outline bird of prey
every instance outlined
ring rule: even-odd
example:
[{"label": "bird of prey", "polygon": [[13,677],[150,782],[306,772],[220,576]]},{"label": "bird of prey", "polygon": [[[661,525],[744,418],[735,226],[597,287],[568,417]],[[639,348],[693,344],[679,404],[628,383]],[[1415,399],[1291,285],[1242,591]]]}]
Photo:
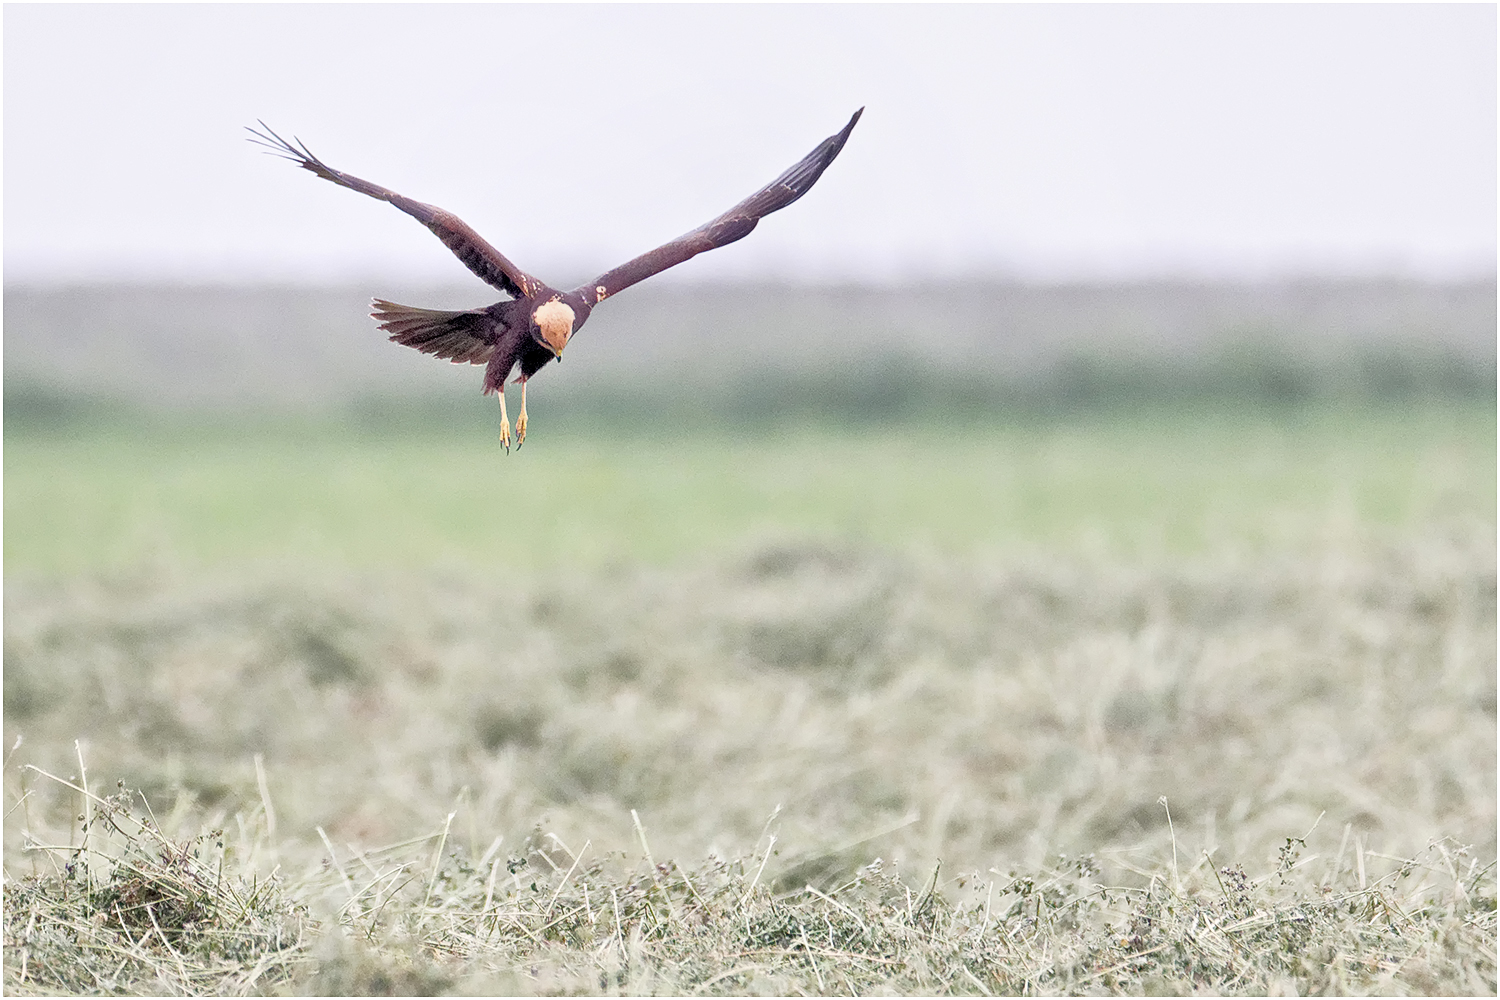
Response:
[{"label": "bird of prey", "polygon": [[524,441],[527,427],[526,384],[534,374],[561,353],[598,303],[630,286],[705,251],[724,246],[748,235],[762,217],[792,204],[809,190],[838,155],[862,113],[861,107],[845,126],[772,182],[711,221],[572,290],[557,290],[516,266],[455,215],[327,166],[296,138],[288,142],[260,121],[262,131],[249,127],[254,142],[326,180],[389,203],[427,226],[473,274],[512,297],[483,308],[460,311],[442,311],[402,305],[374,298],[372,316],[393,341],[454,363],[486,364],[483,393],[498,395],[501,411],[501,444],[509,451],[512,437],[503,394],[510,374],[518,365],[522,397],[516,425],[516,447]]}]

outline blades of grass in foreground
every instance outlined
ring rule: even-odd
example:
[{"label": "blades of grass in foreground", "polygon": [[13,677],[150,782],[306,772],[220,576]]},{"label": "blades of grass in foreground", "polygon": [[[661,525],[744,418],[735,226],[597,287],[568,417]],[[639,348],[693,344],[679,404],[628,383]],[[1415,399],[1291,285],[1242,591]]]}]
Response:
[{"label": "blades of grass in foreground", "polygon": [[[871,866],[832,892],[812,887],[778,897],[760,883],[766,858],[704,862],[690,871],[671,862],[580,862],[497,890],[494,866],[471,865],[461,849],[440,856],[433,878],[388,896],[368,933],[336,915],[315,920],[296,899],[318,894],[321,876],[259,884],[232,871],[250,844],[223,846],[221,830],[176,841],[137,813],[136,795],[124,791],[96,802],[97,821],[122,836],[111,839],[114,873],[94,890],[80,884],[72,863],[84,846],[35,848],[61,856],[60,874],[7,879],[5,978],[7,992],[213,993],[238,996],[253,989],[311,993],[673,992],[681,994],[931,992],[936,989],[973,994],[1182,991],[1249,993],[1295,988],[1301,992],[1492,992],[1495,985],[1495,867],[1463,866],[1467,849],[1445,841],[1410,859],[1366,857],[1383,868],[1361,888],[1355,871],[1338,871],[1330,882],[1312,881],[1305,869],[1274,862],[1257,878],[1237,864],[1174,878],[1170,860],[1143,867],[1151,876],[1146,889],[1108,889],[1096,864],[1085,861],[998,879],[975,873],[942,879],[936,868],[914,887],[889,867]],[[420,842],[371,862],[383,873],[407,871],[425,857]],[[666,866],[683,872],[677,881],[659,878]]]},{"label": "blades of grass in foreground", "polygon": [[[1494,522],[1456,519],[1393,541],[1351,533],[1305,551],[1153,565],[1068,561],[922,560],[879,549],[791,540],[683,571],[641,567],[536,577],[461,571],[7,581],[5,724],[26,735],[7,772],[5,983],[8,992],[770,992],[1169,992],[1482,993],[1494,991]],[[102,796],[118,778],[145,796]]]}]

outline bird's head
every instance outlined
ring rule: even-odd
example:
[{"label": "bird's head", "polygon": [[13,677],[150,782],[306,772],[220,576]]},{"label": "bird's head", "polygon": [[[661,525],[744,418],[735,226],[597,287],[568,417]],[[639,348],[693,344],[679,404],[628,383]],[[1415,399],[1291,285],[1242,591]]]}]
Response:
[{"label": "bird's head", "polygon": [[556,298],[537,307],[532,315],[535,338],[550,349],[559,359],[575,328],[575,311],[569,306]]}]

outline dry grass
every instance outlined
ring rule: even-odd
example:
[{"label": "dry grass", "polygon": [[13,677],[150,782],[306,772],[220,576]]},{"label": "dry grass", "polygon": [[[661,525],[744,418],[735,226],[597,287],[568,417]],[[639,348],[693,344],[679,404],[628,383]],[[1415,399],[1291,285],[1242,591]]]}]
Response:
[{"label": "dry grass", "polygon": [[[395,574],[140,575],[58,583],[6,581],[5,707],[8,738],[25,737],[6,770],[6,989],[15,992],[997,992],[1491,992],[1495,991],[1495,539],[1493,526],[1455,520],[1393,542],[1341,536],[1302,553],[1126,565],[1046,560],[967,564],[794,542],[691,568],[500,580],[472,571]],[[83,781],[142,790],[144,798],[92,800],[78,825]]]},{"label": "dry grass", "polygon": [[[478,860],[450,847],[451,817],[439,833],[385,849],[334,848],[294,879],[227,877],[257,845],[225,845],[225,830],[210,830],[180,844],[163,836],[148,816],[132,814],[124,792],[110,798],[87,797],[91,813],[78,848],[32,847],[62,867],[52,874],[9,880],[5,914],[7,993],[69,993],[392,995],[562,993],[722,995],[1241,993],[1490,993],[1496,982],[1494,868],[1441,841],[1410,860],[1360,853],[1331,860],[1300,857],[1306,841],[1289,838],[1269,872],[1252,879],[1239,864],[1216,869],[1205,855],[1184,873],[1174,866],[1130,872],[1129,884],[1108,884],[1092,855],[1021,874],[996,870],[907,880],[877,859],[836,885],[778,890],[767,876],[775,838],[768,837],[758,855],[732,862],[710,859],[689,871],[671,862],[655,863],[640,827],[643,862],[573,851],[556,836],[535,834],[509,854],[497,842]],[[267,814],[239,827],[265,839]]]},{"label": "dry grass", "polygon": [[139,815],[130,808],[137,797],[122,787],[105,799],[83,785],[38,771],[37,775],[75,794],[80,808],[75,834],[64,844],[27,842],[26,850],[46,857],[40,873],[17,878],[7,872],[5,903],[5,984],[7,993],[244,995],[264,983],[283,982],[303,957],[307,922],[304,907],[288,901],[277,877],[242,876],[235,847],[226,847],[226,830],[214,829],[177,842],[163,834],[148,809]]}]

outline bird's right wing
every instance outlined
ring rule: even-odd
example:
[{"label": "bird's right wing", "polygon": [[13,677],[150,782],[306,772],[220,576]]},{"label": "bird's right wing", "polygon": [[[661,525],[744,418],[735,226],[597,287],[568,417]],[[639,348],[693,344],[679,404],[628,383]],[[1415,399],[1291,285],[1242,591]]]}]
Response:
[{"label": "bird's right wing", "polygon": [[864,109],[860,108],[841,131],[823,141],[818,147],[772,182],[718,217],[682,236],[605,273],[577,291],[590,306],[642,280],[685,261],[702,252],[724,246],[748,235],[762,217],[788,206],[804,195],[839,154]]},{"label": "bird's right wing", "polygon": [[440,208],[410,199],[380,186],[329,167],[309,151],[300,141],[288,142],[260,121],[263,132],[247,127],[254,137],[253,141],[324,179],[391,204],[424,224],[448,247],[469,270],[489,284],[516,297],[529,297],[541,289],[542,283],[516,266],[461,220]]}]

